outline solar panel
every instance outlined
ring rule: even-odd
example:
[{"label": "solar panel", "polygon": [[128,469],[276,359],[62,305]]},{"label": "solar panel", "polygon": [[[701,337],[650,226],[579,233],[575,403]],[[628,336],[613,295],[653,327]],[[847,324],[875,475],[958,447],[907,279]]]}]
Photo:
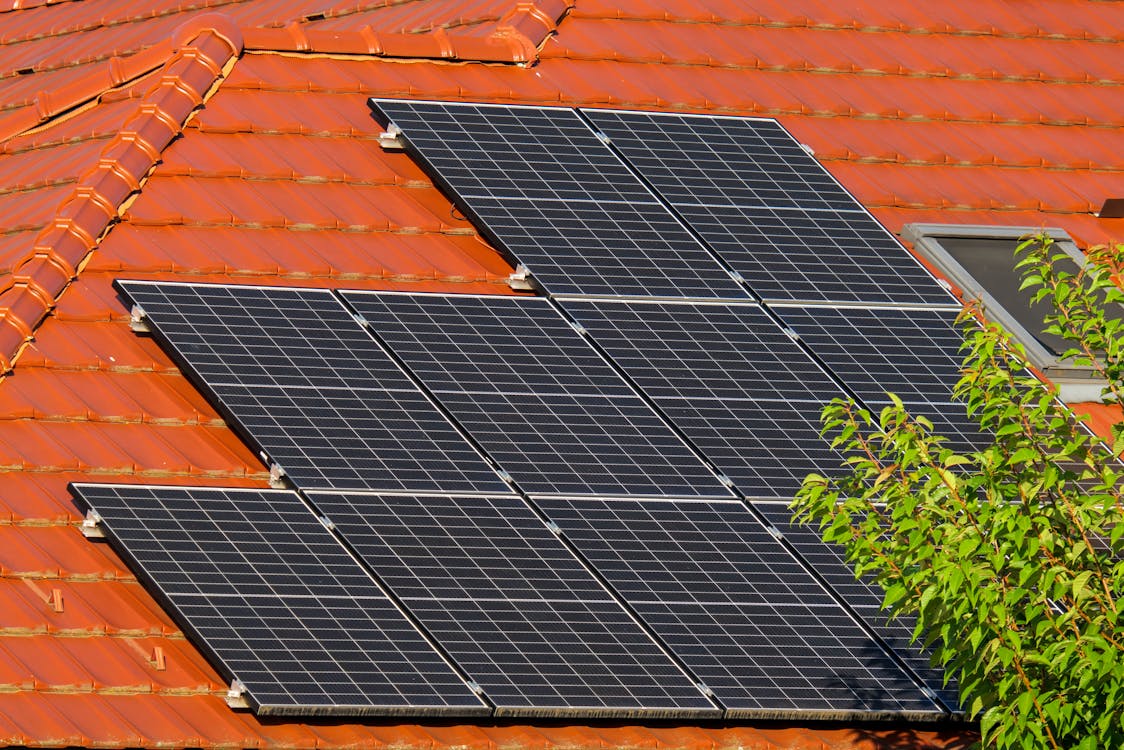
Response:
[{"label": "solar panel", "polygon": [[962,359],[960,348],[964,338],[956,324],[957,311],[807,307],[778,307],[773,309],[825,365],[834,373],[858,396],[868,403],[888,403],[887,391],[895,393],[906,402],[943,402],[951,399],[953,387],[959,379]]},{"label": "solar panel", "polygon": [[952,306],[957,301],[775,121],[745,118],[585,109],[580,112],[605,134],[618,152],[734,270],[741,274],[755,293],[767,300],[828,301]]},{"label": "solar panel", "polygon": [[823,401],[839,392],[825,373],[774,320],[755,304],[698,304],[673,302],[564,300],[559,303],[651,398],[735,399],[754,398]]},{"label": "solar panel", "polygon": [[292,492],[282,491],[95,485],[70,485],[80,502],[96,511],[113,546],[225,676],[242,684],[249,701],[259,715],[489,715],[489,709]]},{"label": "solar panel", "polygon": [[476,683],[496,707],[496,715],[577,716],[720,716],[720,712],[645,632],[522,499],[515,497],[476,497],[314,494],[309,495],[352,547]]},{"label": "solar panel", "polygon": [[786,504],[754,501],[751,505],[772,525],[779,530],[800,556],[847,604],[852,611],[877,634],[939,699],[946,706],[954,710],[958,705],[957,683],[944,684],[942,671],[932,666],[930,660],[931,652],[919,643],[910,641],[916,620],[906,616],[888,623],[888,612],[882,610],[883,590],[869,578],[855,579],[853,568],[846,560],[841,546],[825,543],[814,528],[792,523],[792,512]]},{"label": "solar panel", "polygon": [[840,718],[858,714],[917,715],[936,713],[938,709],[888,656],[739,502],[609,500],[552,498],[538,502],[549,518],[655,631],[712,690],[731,718],[767,715],[775,718],[815,715]]},{"label": "solar panel", "polygon": [[953,388],[960,376],[962,334],[956,324],[957,312],[936,310],[803,307],[778,306],[773,309],[798,335],[814,356],[877,415],[882,407],[891,403],[886,392],[897,393],[913,416],[923,416],[933,422],[935,432],[949,438],[950,446],[958,450],[974,450],[990,444],[995,439],[968,416],[965,406],[952,399]]},{"label": "solar panel", "polygon": [[821,404],[780,401],[753,400],[720,402],[716,401],[672,401],[660,400],[660,409],[700,452],[732,481],[738,493],[744,496],[791,498],[810,472],[830,476],[839,473],[842,458],[820,434]]},{"label": "solar panel", "polygon": [[508,489],[495,472],[337,300],[326,290],[126,282],[117,282],[124,295],[143,310],[154,331],[187,372],[247,436],[301,488],[364,489],[391,491],[504,492]]},{"label": "solar panel", "polygon": [[716,476],[638,395],[634,394],[577,331],[568,326],[547,300],[539,298],[456,295],[411,295],[345,292],[345,298],[369,324],[375,333],[515,482],[531,495],[573,494],[667,496],[730,496]]},{"label": "solar panel", "polygon": [[410,148],[438,183],[443,185],[494,244],[530,270],[548,294],[725,298],[748,299],[747,293],[632,172],[612,150],[602,143],[573,109],[558,107],[526,107],[372,99],[371,106],[381,117],[401,128]]},{"label": "solar panel", "polygon": [[695,304],[671,302],[578,301],[562,300],[562,305],[701,453],[732,481],[739,492],[748,496],[791,497],[809,472],[828,474],[838,470],[842,459],[820,435],[819,413],[826,402],[844,393],[809,356],[759,307],[749,304]]}]

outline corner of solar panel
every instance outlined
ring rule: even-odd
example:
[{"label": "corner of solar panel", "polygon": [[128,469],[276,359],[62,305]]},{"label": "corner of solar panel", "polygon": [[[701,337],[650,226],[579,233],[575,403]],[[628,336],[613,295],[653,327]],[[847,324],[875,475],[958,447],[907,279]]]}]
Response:
[{"label": "corner of solar panel", "polygon": [[[956,708],[938,674],[870,604],[874,589],[852,579],[838,551],[791,525],[786,506],[806,474],[837,471],[842,459],[820,435],[819,412],[832,398],[851,397],[877,408],[889,388],[970,443],[969,423],[952,408],[949,377],[959,342],[951,339],[950,294],[775,121],[757,119],[551,107],[516,107],[371,98],[370,107],[408,150],[523,273],[514,283],[536,288],[540,296],[416,294],[118,281],[123,299],[144,311],[146,326],[247,440],[276,466],[288,490],[73,486],[76,501],[97,510],[112,545],[141,568],[173,615],[225,673],[242,682],[257,714],[283,716],[501,716],[603,719],[932,719]],[[187,560],[164,534],[186,523],[199,535]],[[244,575],[233,576],[216,564],[215,544],[244,560]]]}]

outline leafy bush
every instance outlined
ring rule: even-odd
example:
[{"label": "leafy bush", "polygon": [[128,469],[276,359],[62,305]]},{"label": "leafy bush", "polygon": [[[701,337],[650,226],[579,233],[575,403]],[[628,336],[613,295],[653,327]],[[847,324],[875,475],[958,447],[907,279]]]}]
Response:
[{"label": "leafy bush", "polygon": [[[1023,349],[996,325],[980,324],[980,310],[969,306],[959,319],[966,336],[963,368],[954,393],[981,426],[995,435],[994,443],[977,452],[957,453],[925,418],[911,416],[899,401],[874,415],[852,402],[837,400],[824,409],[823,427],[847,458],[844,477],[809,476],[792,506],[799,521],[819,523],[824,540],[843,545],[858,575],[871,575],[883,586],[889,615],[917,614],[917,636],[934,649],[934,659],[959,681],[963,709],[980,721],[984,746],[1000,748],[1124,748],[1124,624],[1121,619],[1124,572],[1122,466],[1115,458],[1124,448],[1124,430],[1117,424],[1110,442],[1092,436],[1057,398],[1056,390],[1031,376]],[[1039,237],[1020,244],[1018,265],[1035,299],[1052,299],[1056,312],[1046,319],[1048,331],[1064,336],[1073,346],[1066,356],[1097,368],[1106,380],[1105,401],[1120,404],[1124,395],[1124,339],[1121,320],[1105,313],[1124,297],[1117,286],[1124,246],[1091,250],[1087,267],[1069,272],[1049,238]]]}]

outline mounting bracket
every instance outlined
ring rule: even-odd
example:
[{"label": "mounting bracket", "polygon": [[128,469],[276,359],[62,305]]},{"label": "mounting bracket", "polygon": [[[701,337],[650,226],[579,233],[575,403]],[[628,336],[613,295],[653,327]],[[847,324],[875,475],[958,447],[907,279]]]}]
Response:
[{"label": "mounting bracket", "polygon": [[269,484],[272,489],[288,489],[288,484],[286,477],[286,472],[281,466],[275,463],[271,463],[269,470]]},{"label": "mounting bracket", "polygon": [[250,709],[249,703],[245,696],[246,694],[246,688],[238,679],[232,680],[231,685],[226,694],[225,701],[230,708],[235,709]]},{"label": "mounting bracket", "polygon": [[139,333],[151,333],[151,329],[148,323],[147,315],[139,305],[134,305],[130,311],[130,319],[129,324],[132,331]]},{"label": "mounting bracket", "polygon": [[507,280],[509,287],[518,291],[537,291],[537,285],[533,279],[530,270],[522,264],[519,264],[514,273],[510,274]]},{"label": "mounting bracket", "polygon": [[94,509],[89,509],[81,524],[81,532],[86,538],[95,539],[104,539],[106,536],[104,530],[101,526],[102,518]]},{"label": "mounting bracket", "polygon": [[400,128],[393,123],[389,123],[386,131],[378,134],[378,143],[384,150],[397,151],[401,151],[405,149],[405,143],[402,137],[402,132]]}]

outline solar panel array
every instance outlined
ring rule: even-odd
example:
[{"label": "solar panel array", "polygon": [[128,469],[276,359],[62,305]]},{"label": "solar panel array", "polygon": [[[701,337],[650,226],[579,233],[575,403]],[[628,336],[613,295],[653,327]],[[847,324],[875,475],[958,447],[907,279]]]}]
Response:
[{"label": "solar panel array", "polygon": [[585,109],[581,111],[625,159],[722,259],[745,278],[750,288],[763,300],[876,304],[956,305],[956,300],[774,120]]},{"label": "solar panel array", "polygon": [[716,476],[558,313],[546,299],[459,295],[416,295],[346,292],[344,296],[375,332],[481,446],[530,495],[730,496]]},{"label": "solar panel array", "polygon": [[259,714],[410,715],[488,715],[488,708],[291,491],[277,491],[98,485],[71,485],[81,502],[100,516],[114,546],[163,601],[167,609],[224,670],[228,678],[240,681]]},{"label": "solar panel array", "polygon": [[515,497],[469,497],[312,494],[312,498],[360,555],[495,704],[497,715],[514,715],[717,716],[721,714],[522,499]]},{"label": "solar panel array", "polygon": [[[244,682],[260,713],[524,715],[571,717],[930,717],[955,705],[901,626],[883,624],[878,590],[852,579],[837,551],[787,521],[784,505],[808,472],[831,474],[842,460],[819,435],[819,412],[830,398],[853,393],[874,409],[888,402],[881,389],[894,390],[964,447],[986,439],[950,398],[958,357],[951,296],[778,124],[757,119],[372,99],[378,117],[401,128],[406,145],[495,245],[528,268],[550,298],[384,293],[119,282],[124,298],[142,309],[150,328],[242,433],[287,475],[300,494],[226,491],[246,518],[211,502],[211,490],[75,490],[105,515],[110,538],[143,572],[225,673]],[[357,601],[368,606],[352,635],[388,664],[388,689],[344,640],[340,659],[321,668],[315,649],[334,649]],[[250,523],[264,541],[238,536],[258,557],[251,575],[230,578],[228,549],[209,546],[221,523],[236,531]],[[327,574],[309,563],[302,544],[326,555]],[[184,549],[191,583],[206,591],[180,593]],[[400,671],[396,647],[410,659],[420,678]],[[189,551],[170,532],[197,539]],[[780,542],[757,517],[784,531]],[[299,624],[317,625],[306,640]]]},{"label": "solar panel array", "polygon": [[529,268],[543,288],[551,294],[594,295],[625,295],[747,299],[746,292],[609,147],[600,140],[573,109],[557,107],[517,107],[459,103],[372,99],[370,104],[382,118],[401,128],[413,153],[500,249]]},{"label": "solar panel array", "polygon": [[159,338],[249,438],[301,488],[463,492],[506,492],[508,487],[328,290],[165,284],[120,281],[121,292],[142,309]]}]

